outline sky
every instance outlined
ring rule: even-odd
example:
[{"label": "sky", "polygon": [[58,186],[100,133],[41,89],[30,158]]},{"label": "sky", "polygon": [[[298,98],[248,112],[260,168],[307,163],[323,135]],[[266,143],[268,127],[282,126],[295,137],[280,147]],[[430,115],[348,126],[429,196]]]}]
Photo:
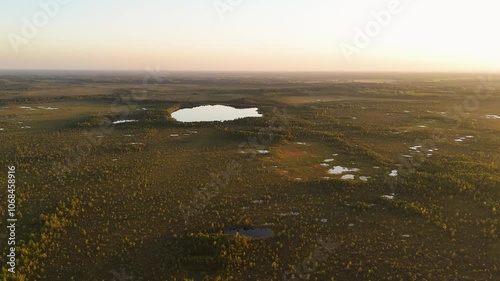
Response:
[{"label": "sky", "polygon": [[321,71],[500,72],[500,37],[497,30],[500,25],[500,0],[457,1],[445,0],[253,0],[62,0],[20,0],[16,1],[0,1],[0,69],[140,70],[151,68],[175,71]]}]

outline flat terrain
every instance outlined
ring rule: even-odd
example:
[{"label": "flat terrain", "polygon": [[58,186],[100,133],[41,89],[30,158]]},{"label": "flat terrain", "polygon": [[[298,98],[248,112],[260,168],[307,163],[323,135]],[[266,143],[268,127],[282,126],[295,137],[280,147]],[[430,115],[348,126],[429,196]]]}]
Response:
[{"label": "flat terrain", "polygon": [[[394,280],[500,280],[500,117],[500,76],[466,74],[260,73],[165,73],[145,84],[144,73],[4,73],[0,73],[0,176],[5,187],[8,166],[16,165],[17,235],[18,262],[15,276],[6,271],[7,238],[0,240],[2,269],[0,280]],[[264,117],[222,122],[179,123],[170,116],[174,110],[208,104],[220,104],[240,108],[257,107]],[[264,228],[272,230],[272,236],[260,238],[223,234],[235,228]],[[2,227],[7,221],[7,193],[3,193],[1,209]],[[134,120],[138,122],[112,123],[121,120]],[[350,171],[333,173],[343,167]]]}]

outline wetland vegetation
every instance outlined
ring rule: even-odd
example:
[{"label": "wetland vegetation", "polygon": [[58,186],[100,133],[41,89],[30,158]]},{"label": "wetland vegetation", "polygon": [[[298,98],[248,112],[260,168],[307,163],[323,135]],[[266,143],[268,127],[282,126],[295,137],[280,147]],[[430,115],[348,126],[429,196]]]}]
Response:
[{"label": "wetland vegetation", "polygon": [[[146,88],[140,75],[132,73],[26,73],[0,74],[0,165],[4,170],[1,177],[6,179],[8,166],[16,165],[18,226],[16,230],[18,255],[17,274],[9,274],[6,267],[7,239],[0,240],[2,269],[0,280],[117,280],[116,272],[134,281],[145,280],[500,280],[500,76],[488,76],[488,88],[476,74],[364,74],[360,73],[254,74],[203,74],[171,73],[152,89]],[[218,105],[240,109],[251,108],[260,118],[241,118],[229,121],[180,122],[174,117],[178,111],[205,105]],[[7,204],[0,208],[3,225],[7,220]]]}]

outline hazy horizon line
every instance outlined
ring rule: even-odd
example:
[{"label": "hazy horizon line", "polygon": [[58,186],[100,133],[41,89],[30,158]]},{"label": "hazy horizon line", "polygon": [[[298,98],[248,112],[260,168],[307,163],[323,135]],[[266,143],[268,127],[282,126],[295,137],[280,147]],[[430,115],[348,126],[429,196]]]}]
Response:
[{"label": "hazy horizon line", "polygon": [[[363,73],[386,74],[487,74],[500,74],[500,71],[490,71],[486,70],[478,71],[462,71],[458,70],[448,71],[442,71],[436,70],[432,71],[414,70],[416,71],[402,70],[396,70],[392,71],[382,70],[156,70],[156,72],[185,73],[358,73],[363,74]],[[120,72],[124,73],[129,72],[140,72],[149,71],[146,68],[142,69],[62,69],[64,68],[56,69],[41,69],[36,68],[30,69],[0,69],[0,72],[63,72],[67,71],[76,72]]]}]

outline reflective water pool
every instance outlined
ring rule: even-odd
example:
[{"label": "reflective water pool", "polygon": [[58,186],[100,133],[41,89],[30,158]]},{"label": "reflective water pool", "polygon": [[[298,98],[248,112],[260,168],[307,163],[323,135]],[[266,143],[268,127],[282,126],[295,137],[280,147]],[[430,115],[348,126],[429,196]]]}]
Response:
[{"label": "reflective water pool", "polygon": [[273,230],[268,228],[260,228],[244,227],[242,228],[234,229],[226,231],[223,233],[230,235],[238,233],[241,235],[253,238],[258,238],[271,237],[273,234]]},{"label": "reflective water pool", "polygon": [[170,115],[175,119],[180,122],[200,122],[223,121],[229,121],[242,118],[251,117],[262,117],[262,114],[258,113],[258,108],[248,108],[240,109],[228,106],[220,105],[208,105],[204,106],[200,106],[192,108],[188,108],[177,110]]}]

